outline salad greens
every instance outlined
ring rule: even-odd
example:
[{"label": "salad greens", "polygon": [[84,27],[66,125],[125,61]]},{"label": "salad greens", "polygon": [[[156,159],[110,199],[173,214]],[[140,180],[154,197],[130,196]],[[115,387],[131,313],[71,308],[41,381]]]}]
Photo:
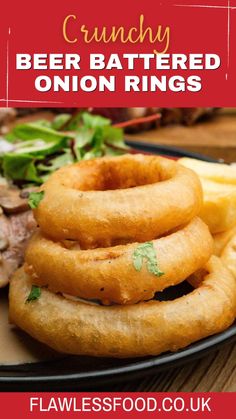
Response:
[{"label": "salad greens", "polygon": [[125,153],[128,148],[125,144],[123,138],[123,130],[112,126],[110,120],[101,116],[91,114],[87,112],[80,112],[75,115],[65,114],[61,114],[55,117],[53,121],[41,120],[17,125],[4,139],[9,145],[6,152],[0,151],[0,174],[21,186],[32,186],[42,184],[54,171],[67,164],[79,161],[107,155],[117,155]]}]

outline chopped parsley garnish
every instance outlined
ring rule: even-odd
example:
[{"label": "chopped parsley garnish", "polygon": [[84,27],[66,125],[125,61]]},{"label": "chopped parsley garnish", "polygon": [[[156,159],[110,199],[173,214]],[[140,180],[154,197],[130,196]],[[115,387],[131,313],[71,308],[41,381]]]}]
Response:
[{"label": "chopped parsley garnish", "polygon": [[37,300],[41,295],[41,288],[37,286],[33,285],[32,286],[30,293],[27,298],[26,301],[27,302],[31,302]]},{"label": "chopped parsley garnish", "polygon": [[28,203],[31,209],[36,209],[43,198],[45,193],[44,191],[39,191],[41,192],[31,192],[29,195]]},{"label": "chopped parsley garnish", "polygon": [[156,252],[153,245],[153,242],[145,242],[147,243],[140,244],[135,250],[133,254],[133,264],[135,268],[137,271],[141,271],[144,261],[146,264],[147,270],[151,273],[159,277],[163,275],[164,273],[159,269],[156,254]]}]

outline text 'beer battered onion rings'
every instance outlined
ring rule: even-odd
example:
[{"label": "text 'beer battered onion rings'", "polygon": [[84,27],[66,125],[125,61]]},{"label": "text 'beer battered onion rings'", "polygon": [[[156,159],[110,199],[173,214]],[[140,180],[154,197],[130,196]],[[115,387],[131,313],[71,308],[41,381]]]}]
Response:
[{"label": "text 'beer battered onion rings'", "polygon": [[10,287],[10,320],[35,338],[60,352],[75,354],[83,354],[104,357],[134,357],[152,355],[167,351],[175,351],[207,336],[220,332],[229,326],[234,320],[236,313],[236,282],[234,278],[217,257],[213,256],[204,268],[209,272],[204,278],[199,287],[189,294],[175,300],[162,302],[155,301],[145,302],[127,306],[95,306],[69,300],[43,288],[40,299],[30,304],[25,303],[31,289],[31,280],[22,269],[15,274]]},{"label": "text 'beer battered onion rings'", "polygon": [[167,236],[154,240],[153,243],[160,269],[164,274],[159,277],[155,276],[144,267],[140,272],[134,268],[132,258],[138,243],[123,245],[112,247],[87,250],[68,249],[61,243],[54,242],[45,238],[38,232],[32,240],[28,247],[25,257],[26,262],[25,267],[26,272],[30,275],[33,283],[40,286],[47,286],[53,292],[61,292],[89,299],[94,299],[121,304],[129,304],[153,298],[156,292],[181,282],[205,264],[212,253],[213,241],[207,226],[197,216],[187,226]]},{"label": "text 'beer battered onion rings'", "polygon": [[54,240],[72,239],[78,240],[82,248],[105,247],[135,241],[141,242],[153,239],[189,221],[198,214],[202,203],[202,190],[198,177],[189,169],[177,164],[171,160],[155,156],[131,155],[125,155],[120,157],[110,157],[100,158],[67,166],[55,172],[43,186],[44,198],[34,213],[42,232]]}]

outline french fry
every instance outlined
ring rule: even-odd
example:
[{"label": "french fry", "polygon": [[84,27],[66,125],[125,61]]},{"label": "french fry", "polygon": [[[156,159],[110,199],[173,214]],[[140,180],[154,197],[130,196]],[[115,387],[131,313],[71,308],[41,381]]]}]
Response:
[{"label": "french fry", "polygon": [[200,177],[216,182],[226,184],[236,185],[236,165],[230,165],[218,163],[212,163],[190,158],[182,158],[178,161],[183,165],[191,169],[197,173]]},{"label": "french fry", "polygon": [[236,225],[231,228],[221,233],[216,233],[218,234],[213,235],[214,245],[214,254],[217,256],[221,256],[222,253],[227,245],[234,235],[236,235]]},{"label": "french fry", "polygon": [[204,202],[203,207],[200,213],[200,217],[204,220],[209,227],[212,234],[219,233],[223,232],[231,228],[235,225],[236,219],[236,185],[222,184],[216,182],[210,181],[206,179],[200,178],[202,184],[204,196]]},{"label": "french fry", "polygon": [[236,234],[235,234],[228,243],[223,250],[223,251],[221,255],[221,259],[223,263],[231,272],[234,276],[235,278],[236,276]]},{"label": "french fry", "polygon": [[[204,198],[204,202],[203,207],[200,213],[201,218],[206,222],[212,234],[222,233],[232,229],[236,224],[236,167],[218,163],[211,163],[189,158],[183,158],[178,161],[186,167],[190,168],[198,174],[202,183]],[[218,242],[216,245],[216,255],[223,249],[224,242],[226,245],[228,235],[216,238]]]}]

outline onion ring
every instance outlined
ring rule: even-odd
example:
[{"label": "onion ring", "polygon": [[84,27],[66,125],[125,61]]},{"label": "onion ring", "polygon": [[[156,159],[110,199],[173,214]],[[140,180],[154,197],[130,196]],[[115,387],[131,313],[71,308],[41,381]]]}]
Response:
[{"label": "onion ring", "polygon": [[153,241],[160,270],[165,273],[159,278],[148,271],[144,266],[139,273],[133,266],[133,254],[139,243],[135,243],[107,248],[103,248],[88,250],[66,249],[62,243],[57,243],[45,238],[38,232],[30,242],[25,255],[25,270],[31,277],[34,285],[47,286],[53,292],[61,292],[87,299],[99,299],[106,303],[131,304],[151,299],[157,291],[162,291],[163,289],[181,282],[205,264],[211,256],[213,247],[213,241],[208,228],[202,220],[196,217],[185,227],[169,235]]},{"label": "onion ring", "polygon": [[70,239],[79,241],[81,248],[106,247],[133,241],[144,242],[157,237],[189,221],[198,214],[202,203],[202,191],[199,179],[195,173],[171,160],[156,156],[132,155],[127,154],[119,157],[105,157],[68,165],[55,172],[41,188],[45,193],[43,199],[34,211],[35,217],[43,233],[54,240]]},{"label": "onion ring", "polygon": [[60,352],[78,355],[87,355],[103,357],[115,357],[119,358],[155,355],[168,351],[175,351],[203,338],[222,331],[232,324],[236,315],[236,282],[234,278],[217,257],[213,256],[205,267],[209,273],[204,278],[200,286],[191,293],[173,301],[158,302],[158,301],[145,302],[127,306],[96,306],[68,300],[43,288],[39,299],[30,303],[25,302],[31,290],[31,280],[21,269],[16,272],[10,284],[10,320],[35,338]]}]

